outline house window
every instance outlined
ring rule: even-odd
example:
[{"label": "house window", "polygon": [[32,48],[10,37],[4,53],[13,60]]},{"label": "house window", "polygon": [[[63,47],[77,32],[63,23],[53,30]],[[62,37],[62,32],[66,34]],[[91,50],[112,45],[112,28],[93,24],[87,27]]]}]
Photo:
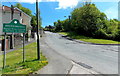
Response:
[{"label": "house window", "polygon": [[23,23],[23,19],[21,17],[20,22],[21,23]]},{"label": "house window", "polygon": [[22,13],[20,11],[20,16],[22,16]]},{"label": "house window", "polygon": [[5,13],[5,9],[3,4],[2,9],[4,15]]},{"label": "house window", "polygon": [[22,23],[24,23],[23,19],[22,18]]}]

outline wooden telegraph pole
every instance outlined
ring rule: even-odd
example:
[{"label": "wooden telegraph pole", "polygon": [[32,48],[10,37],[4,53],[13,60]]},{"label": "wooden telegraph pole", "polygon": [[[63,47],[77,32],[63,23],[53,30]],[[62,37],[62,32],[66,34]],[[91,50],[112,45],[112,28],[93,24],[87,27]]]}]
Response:
[{"label": "wooden telegraph pole", "polygon": [[37,59],[40,60],[40,46],[39,33],[39,17],[38,4],[38,0],[36,0],[36,12],[37,24],[37,30],[36,28],[37,34]]},{"label": "wooden telegraph pole", "polygon": [[[14,47],[14,37],[12,36],[14,36],[13,32],[11,36],[10,34],[10,49],[13,49]],[[13,20],[14,8],[12,4],[11,7],[11,20]]]}]

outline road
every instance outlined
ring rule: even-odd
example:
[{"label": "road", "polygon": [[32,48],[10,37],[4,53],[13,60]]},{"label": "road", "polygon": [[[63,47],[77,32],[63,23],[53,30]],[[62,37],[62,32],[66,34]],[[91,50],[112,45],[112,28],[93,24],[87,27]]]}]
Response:
[{"label": "road", "polygon": [[[60,35],[56,33],[46,32],[44,33],[46,33],[45,42],[48,46],[52,48],[55,52],[59,53],[62,57],[68,58],[68,59],[80,64],[82,66],[88,69],[90,69],[96,71],[97,73],[104,74],[118,74],[118,46],[106,45],[96,45],[86,44],[78,43],[74,41],[70,40],[68,40],[64,38]],[[55,57],[54,54],[53,56]]]}]

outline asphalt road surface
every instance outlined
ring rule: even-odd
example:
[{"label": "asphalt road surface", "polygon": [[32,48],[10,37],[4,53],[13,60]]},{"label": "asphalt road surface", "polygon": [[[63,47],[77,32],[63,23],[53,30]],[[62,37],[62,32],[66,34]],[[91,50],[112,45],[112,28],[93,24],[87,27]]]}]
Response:
[{"label": "asphalt road surface", "polygon": [[84,67],[95,71],[101,74],[118,74],[118,46],[106,45],[94,45],[88,44],[78,43],[74,41],[65,39],[65,38],[58,34],[57,33],[45,32],[46,34],[45,40],[46,44],[48,44],[53,50],[54,48],[54,51],[58,53],[64,57],[68,58],[68,59],[72,60],[80,65]]}]

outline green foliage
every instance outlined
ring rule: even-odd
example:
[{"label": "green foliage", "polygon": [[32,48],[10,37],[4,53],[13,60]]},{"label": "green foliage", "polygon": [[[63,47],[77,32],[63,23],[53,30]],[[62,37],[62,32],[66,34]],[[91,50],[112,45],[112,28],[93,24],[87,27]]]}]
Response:
[{"label": "green foliage", "polygon": [[65,35],[70,37],[71,38],[83,41],[92,43],[103,44],[120,44],[118,41],[109,40],[101,39],[96,39],[91,37],[87,37],[82,35],[79,35],[74,32],[59,32],[59,34]]},{"label": "green foliage", "polygon": [[59,32],[57,31],[62,31],[62,23],[59,19],[56,23],[55,21],[54,23],[55,28],[56,26],[55,31]]},{"label": "green foliage", "polygon": [[[14,7],[16,7],[23,11],[24,12],[28,15],[32,17],[31,22],[31,26],[33,27],[32,30],[34,33],[36,30],[37,20],[36,16],[32,15],[32,11],[30,9],[23,7],[20,3],[16,3]],[[42,18],[40,16],[40,9],[38,15],[39,13],[39,28],[41,28],[42,22],[41,23]]]},{"label": "green foliage", "polygon": [[[35,42],[28,45],[25,46],[25,56],[26,60],[23,64],[22,59],[22,48],[11,52],[7,53],[6,58],[6,68],[4,69],[2,69],[2,74],[26,74],[33,73],[33,72],[38,70],[47,64],[48,64],[46,57],[41,54],[43,53],[39,54],[41,55],[41,60],[37,60],[37,55],[36,57],[37,53],[36,48],[36,43]],[[0,67],[1,70],[2,66],[2,65]],[[0,57],[2,58],[2,54]],[[2,63],[1,61],[0,64],[3,64]]]},{"label": "green foliage", "polygon": [[93,36],[95,33],[95,31],[97,31],[99,27],[98,28],[99,23],[102,23],[101,19],[102,20],[106,19],[104,17],[106,16],[98,10],[94,4],[86,4],[88,5],[84,5],[83,7],[75,9],[71,14],[72,14],[72,19],[75,21],[77,21],[77,23],[76,22],[73,24],[77,24],[77,30],[76,28],[77,31],[75,32],[78,32],[80,34],[85,34],[89,36]]},{"label": "green foliage", "polygon": [[32,16],[32,11],[29,9],[24,7],[19,3],[17,3],[13,6],[19,8],[21,10],[27,14],[27,15]]},{"label": "green foliage", "polygon": [[65,21],[60,21],[60,20],[54,23],[56,30],[54,31],[67,31],[65,32],[70,31],[75,32],[80,35],[83,35],[96,38],[109,39],[120,41],[120,33],[119,35],[120,27],[119,28],[118,23],[120,23],[120,21],[116,20],[118,19],[112,19],[108,20],[106,15],[102,12],[100,12],[100,11],[95,5],[95,4],[86,3],[86,4],[79,8],[74,9],[71,13],[71,17],[70,21],[69,19],[63,20]]},{"label": "green foliage", "polygon": [[55,28],[54,26],[48,25],[50,26],[46,26],[44,29],[45,31],[49,31],[54,32]]},{"label": "green foliage", "polygon": [[35,32],[36,30],[37,21],[36,16],[32,16],[31,24],[32,28],[32,32]]}]

